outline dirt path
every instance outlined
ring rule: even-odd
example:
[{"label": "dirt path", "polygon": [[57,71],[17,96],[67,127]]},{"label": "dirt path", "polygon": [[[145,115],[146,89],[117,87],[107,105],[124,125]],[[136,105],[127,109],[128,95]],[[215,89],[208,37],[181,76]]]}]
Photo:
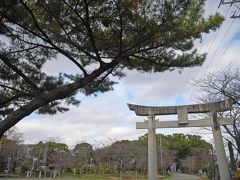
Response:
[{"label": "dirt path", "polygon": [[172,180],[200,180],[200,177],[194,175],[184,174],[178,173],[174,173],[170,175],[171,179]]}]

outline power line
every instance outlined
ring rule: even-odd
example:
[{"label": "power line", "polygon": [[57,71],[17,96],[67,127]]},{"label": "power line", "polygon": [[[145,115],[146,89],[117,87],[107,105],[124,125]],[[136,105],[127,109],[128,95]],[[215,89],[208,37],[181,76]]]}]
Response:
[{"label": "power line", "polygon": [[[191,73],[192,75],[193,69],[191,69],[188,74],[186,79],[183,83],[180,89],[179,89],[177,97],[180,97],[183,92],[185,85],[189,80]],[[202,43],[201,41],[202,44],[200,49],[199,52],[202,51],[204,46],[203,45],[205,44],[208,34],[206,34],[205,37],[204,36]],[[219,7],[215,10],[215,14],[218,12],[219,8]],[[183,100],[185,99],[184,97]]]},{"label": "power line", "polygon": [[[207,47],[207,53],[209,53],[212,48],[215,41],[217,37],[218,36],[221,29],[220,27],[215,34],[215,35],[209,47],[208,49]],[[224,19],[226,17],[230,9],[230,5],[226,12],[224,16]],[[196,74],[195,78],[198,76],[198,72],[199,73],[201,68],[203,68],[203,66],[199,67],[199,68]]]},{"label": "power line", "polygon": [[[227,1],[221,0],[219,6],[217,7],[220,7],[222,5],[230,4],[230,7],[233,5],[239,9],[240,11],[240,7],[235,3],[239,3],[240,1],[240,0],[235,0]],[[236,10],[233,15],[230,16],[230,18],[235,18],[233,19],[237,18],[240,18],[240,14],[238,15],[236,15]]]},{"label": "power line", "polygon": [[[216,55],[218,51],[226,37],[228,33],[232,26],[235,19],[233,19],[227,30],[224,35],[221,41],[215,51],[212,57],[206,67],[204,72],[202,73],[205,74],[209,66]],[[192,92],[192,89],[189,94],[188,92],[188,94],[187,99],[188,97]],[[240,28],[236,31],[237,33],[240,29]],[[226,51],[227,50],[223,51],[226,52]],[[200,71],[196,72],[199,73],[199,72]],[[227,49],[229,48],[228,46]],[[194,90],[194,87],[193,88]]]},{"label": "power line", "polygon": [[230,4],[230,6],[231,6],[236,3],[240,2],[240,0],[235,0],[227,1],[221,0],[219,6],[220,7],[222,5]]},{"label": "power line", "polygon": [[224,36],[221,41],[219,45],[215,51],[212,57],[206,67],[206,69],[204,73],[206,72],[208,68],[215,56],[218,50],[221,46],[227,35],[232,26],[235,19],[233,19],[230,25],[224,35]]},{"label": "power line", "polygon": [[[212,57],[208,63],[205,69],[204,73],[206,72],[209,66],[212,62],[216,55],[218,51],[225,39],[227,35],[233,24],[234,20],[235,19],[239,17],[237,16],[236,15],[236,10],[235,13],[230,17],[234,19],[233,20],[229,26],[222,39],[220,43],[214,53]],[[227,1],[229,2],[221,1],[216,11],[216,14],[221,5],[226,4],[230,4],[230,5],[227,10],[224,16],[224,18],[226,18],[228,13],[230,9],[233,4],[239,9],[240,9],[239,6],[236,5],[237,2],[240,2],[240,1],[232,0],[234,1]],[[189,82],[190,77],[191,77],[193,72],[194,72],[192,68],[188,74],[186,79],[183,84],[182,88],[180,90],[178,94],[178,97],[180,97],[182,93],[185,86],[183,85],[185,84]],[[207,53],[209,53],[210,52],[217,37],[220,31],[220,29],[216,32],[214,37],[209,47],[208,49],[207,47]],[[190,91],[186,94],[184,94],[183,99],[185,102],[189,97],[189,96],[192,92],[195,87],[191,87]],[[197,79],[196,78],[200,72],[200,71],[204,66],[204,65],[200,67],[199,67],[195,76],[193,79]],[[204,38],[203,43],[200,50],[198,51],[202,51],[204,46],[203,46],[206,40],[207,34]],[[228,50],[229,46],[225,49],[224,54],[224,56],[227,50]],[[222,56],[221,60],[223,58]]]},{"label": "power line", "polygon": [[[221,28],[219,28],[215,34],[215,35],[212,41],[211,42],[210,46],[209,47],[208,49],[207,47],[207,53],[209,53],[212,48],[214,43],[216,39],[219,34]],[[192,93],[193,89],[192,87],[189,92],[189,93],[186,94],[183,99],[184,99],[185,102],[187,98],[188,100],[188,96]],[[200,66],[197,71],[195,77],[192,79],[196,79],[196,78],[198,75],[200,71],[203,66]],[[186,80],[185,83],[188,83],[191,73],[192,75],[193,70],[191,70],[191,71],[188,75]],[[225,13],[224,18],[226,17],[230,9],[230,6],[224,10],[227,12]],[[203,46],[202,47],[203,49]]]},{"label": "power line", "polygon": [[[223,57],[222,55],[221,60],[224,59],[224,58],[226,55],[230,47],[230,45],[233,43],[229,43],[226,47],[224,51],[223,52]],[[238,59],[236,58],[235,60],[231,61],[231,62],[229,66],[230,66],[237,63]],[[236,33],[240,32],[240,25],[239,28],[232,34],[238,34]]]}]

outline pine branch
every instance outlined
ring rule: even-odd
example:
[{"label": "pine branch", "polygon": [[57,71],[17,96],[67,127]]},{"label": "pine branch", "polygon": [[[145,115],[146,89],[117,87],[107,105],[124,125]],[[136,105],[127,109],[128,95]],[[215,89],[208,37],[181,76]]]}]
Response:
[{"label": "pine branch", "polygon": [[86,28],[87,28],[88,36],[92,45],[94,51],[97,57],[95,60],[97,60],[100,64],[100,65],[104,64],[104,63],[101,58],[99,54],[95,44],[95,40],[90,26],[89,21],[89,17],[88,6],[86,4],[88,2],[83,1],[85,2],[86,20],[86,22],[81,16],[77,11],[77,10],[72,8],[71,5],[70,5],[64,0],[63,1],[77,16]]},{"label": "pine branch", "polygon": [[[78,63],[76,59],[72,57],[69,53],[55,45],[50,38],[39,25],[37,20],[31,9],[26,5],[27,4],[22,1],[24,0],[20,0],[20,2],[29,13],[36,26],[36,27],[46,39],[44,39],[44,40],[57,50],[59,52],[65,56],[70,60],[80,69],[81,69],[84,75],[87,76],[88,74],[84,68],[83,67],[83,66]],[[38,35],[40,38],[42,37]],[[35,35],[37,34],[35,33],[34,33]]]},{"label": "pine branch", "polygon": [[40,90],[37,85],[26,76],[18,67],[11,63],[11,61],[5,54],[1,54],[0,52],[0,58],[4,63],[5,64],[12,70],[15,72],[24,79],[25,82],[36,91],[39,92]]},{"label": "pine branch", "polygon": [[99,59],[95,56],[94,56],[90,53],[85,50],[84,49],[84,48],[80,46],[77,42],[73,40],[71,36],[66,30],[63,25],[64,25],[65,22],[55,16],[48,7],[47,5],[47,7],[49,11],[56,21],[61,29],[63,30],[69,41],[68,42],[75,47],[80,51],[84,53],[86,55],[95,60],[99,62]]},{"label": "pine branch", "polygon": [[2,84],[0,84],[0,87],[6,88],[17,92],[23,92],[20,90],[15,88]]},{"label": "pine branch", "polygon": [[36,45],[28,48],[22,49],[21,49],[13,51],[11,51],[5,55],[10,55],[15,53],[19,53],[31,50],[35,49],[39,47],[40,46]]},{"label": "pine branch", "polygon": [[85,23],[84,23],[87,29],[90,40],[91,43],[93,48],[96,55],[99,60],[100,65],[101,65],[105,62],[102,61],[97,48],[95,42],[95,38],[94,38],[90,23],[89,12],[88,4],[86,0],[84,0],[85,7],[84,5],[86,15],[86,19]]},{"label": "pine branch", "polygon": [[147,38],[140,38],[139,41],[138,41],[126,50],[126,51],[130,51],[138,47],[147,40],[152,39],[153,37],[160,29],[167,21],[172,15],[179,7],[179,5],[183,2],[179,1],[178,4],[176,4],[172,11],[163,19],[162,18],[162,22],[157,26],[155,30],[151,32]]},{"label": "pine branch", "polygon": [[2,108],[13,101],[14,101],[20,98],[25,97],[33,97],[33,94],[29,93],[22,93],[18,94],[7,99],[1,100],[0,101],[0,108]]},{"label": "pine branch", "polygon": [[[166,67],[170,67],[168,68],[173,67],[187,67],[190,65],[188,64],[182,64],[182,63],[180,64],[175,61],[167,61],[171,63],[156,62],[157,59],[153,59],[144,57],[143,56],[135,55],[130,55],[133,57],[148,61],[149,62],[159,66]],[[166,60],[168,58],[170,60],[168,57],[163,58]],[[175,59],[170,59],[173,60]]]}]

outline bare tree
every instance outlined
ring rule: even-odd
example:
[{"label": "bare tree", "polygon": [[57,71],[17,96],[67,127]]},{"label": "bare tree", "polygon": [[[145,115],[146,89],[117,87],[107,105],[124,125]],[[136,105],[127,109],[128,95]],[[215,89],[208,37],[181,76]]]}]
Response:
[{"label": "bare tree", "polygon": [[223,113],[219,113],[219,116],[224,117],[229,117],[233,119],[234,121],[233,125],[225,125],[223,126],[225,133],[223,134],[227,134],[226,139],[233,142],[233,146],[237,151],[239,155],[240,151],[240,103],[239,99],[240,95],[240,73],[238,68],[234,68],[230,65],[224,70],[222,70],[217,73],[212,73],[208,74],[206,78],[199,80],[195,83],[195,85],[201,88],[203,93],[198,99],[205,102],[211,102],[226,99],[231,99],[234,104],[232,109],[228,112]]},{"label": "bare tree", "polygon": [[15,170],[21,163],[21,161],[25,154],[24,148],[22,145],[23,140],[22,133],[21,134],[15,126],[14,128],[12,128],[7,131],[2,139],[0,139],[0,170],[5,170],[7,169],[9,171]]}]

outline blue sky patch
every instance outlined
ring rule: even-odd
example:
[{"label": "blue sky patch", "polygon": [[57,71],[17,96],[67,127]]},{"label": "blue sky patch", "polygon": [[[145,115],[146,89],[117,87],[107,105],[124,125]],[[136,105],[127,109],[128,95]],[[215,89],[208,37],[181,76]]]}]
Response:
[{"label": "blue sky patch", "polygon": [[185,105],[186,103],[184,98],[180,96],[176,98],[175,104],[176,106],[179,105]]},{"label": "blue sky patch", "polygon": [[238,32],[229,40],[229,44],[230,44],[236,41],[240,40],[240,32]]},{"label": "blue sky patch", "polygon": [[240,32],[236,33],[236,34],[233,38],[233,39],[238,40],[240,40]]},{"label": "blue sky patch", "polygon": [[135,100],[135,97],[131,91],[127,91],[126,94],[127,94],[127,98],[130,102],[131,101]]}]

